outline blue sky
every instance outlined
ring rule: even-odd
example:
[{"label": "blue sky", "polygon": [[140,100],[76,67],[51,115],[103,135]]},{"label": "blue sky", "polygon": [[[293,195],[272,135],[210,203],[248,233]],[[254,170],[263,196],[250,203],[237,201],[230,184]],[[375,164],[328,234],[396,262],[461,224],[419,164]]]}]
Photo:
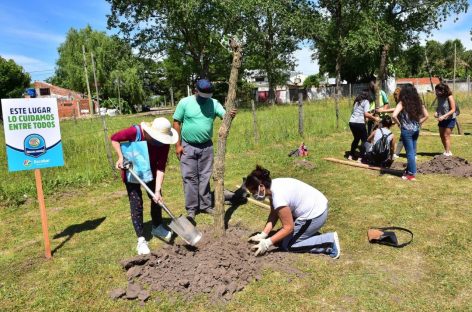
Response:
[{"label": "blue sky", "polygon": [[[0,2],[0,56],[9,59],[13,59],[32,75],[32,80],[43,80],[52,75],[57,57],[57,48],[65,39],[67,31],[72,27],[78,29],[83,28],[89,23],[93,29],[113,33],[106,29],[106,16],[110,11],[108,3],[104,0],[72,1],[61,1],[55,0],[33,1],[29,0],[17,1],[6,1]],[[452,18],[446,22],[440,31],[436,31],[431,38],[443,42],[449,39],[459,38],[468,49],[472,49],[472,44],[470,32],[472,25],[472,0],[469,0],[470,5],[468,14],[462,14],[454,24]],[[318,72],[318,67],[316,63],[311,61],[311,51],[307,46],[294,54],[298,61],[297,71],[307,75]]]}]

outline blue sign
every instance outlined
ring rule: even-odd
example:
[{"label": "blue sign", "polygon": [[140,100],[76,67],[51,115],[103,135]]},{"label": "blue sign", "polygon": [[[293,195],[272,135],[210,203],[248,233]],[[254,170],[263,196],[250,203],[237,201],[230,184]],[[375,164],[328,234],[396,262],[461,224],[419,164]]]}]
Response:
[{"label": "blue sign", "polygon": [[8,165],[9,172],[36,169],[59,166],[63,166],[64,162],[58,115],[57,100],[53,98],[37,98],[33,99],[2,99],[2,108],[4,119],[6,150]]}]

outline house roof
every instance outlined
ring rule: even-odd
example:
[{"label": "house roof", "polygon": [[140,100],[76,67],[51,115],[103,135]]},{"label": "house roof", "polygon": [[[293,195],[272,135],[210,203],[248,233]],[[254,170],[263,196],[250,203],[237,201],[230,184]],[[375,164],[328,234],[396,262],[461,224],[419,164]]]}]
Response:
[{"label": "house roof", "polygon": [[[424,77],[422,78],[400,78],[396,79],[396,83],[399,84],[403,84],[410,83],[414,85],[430,85],[430,78],[428,77]],[[440,83],[439,78],[436,77],[432,77],[432,81],[433,85],[436,85]]]},{"label": "house roof", "polygon": [[56,86],[46,82],[40,81],[35,81],[34,84],[34,88],[36,89],[43,88],[47,88],[51,89],[51,94],[53,94],[58,95],[63,97],[67,97],[71,96],[75,98],[81,99],[82,97],[81,93],[68,89]]}]

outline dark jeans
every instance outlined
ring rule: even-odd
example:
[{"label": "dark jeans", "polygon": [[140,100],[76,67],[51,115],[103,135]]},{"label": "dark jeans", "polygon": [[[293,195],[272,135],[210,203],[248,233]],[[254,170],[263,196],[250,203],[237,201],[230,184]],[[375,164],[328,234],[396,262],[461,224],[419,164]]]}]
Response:
[{"label": "dark jeans", "polygon": [[355,151],[359,144],[361,141],[360,154],[362,158],[365,153],[364,144],[367,140],[367,134],[366,127],[364,123],[355,123],[349,122],[349,126],[354,137],[353,141],[352,141],[351,145],[350,156],[354,156]]},{"label": "dark jeans", "polygon": [[411,131],[413,130],[408,130],[401,128],[401,139],[405,148],[406,152],[407,162],[407,174],[412,175],[416,175],[416,159],[415,159],[417,147],[417,141],[419,134],[419,130]]},{"label": "dark jeans", "polygon": [[[141,237],[144,236],[143,213],[143,203],[142,192],[140,184],[129,183],[125,182],[126,187],[130,204],[131,218],[137,237]],[[159,226],[162,222],[162,208],[156,203],[152,199],[152,197],[149,193],[148,196],[151,201],[151,214],[152,222],[153,226]],[[154,191],[155,185],[155,180],[153,180],[147,183],[146,183],[149,188]]]}]

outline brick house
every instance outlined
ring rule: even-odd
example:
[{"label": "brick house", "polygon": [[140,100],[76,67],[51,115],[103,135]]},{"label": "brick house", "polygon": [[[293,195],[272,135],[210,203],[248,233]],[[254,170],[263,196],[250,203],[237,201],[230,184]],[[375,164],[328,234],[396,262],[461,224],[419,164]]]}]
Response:
[{"label": "brick house", "polygon": [[[420,94],[421,93],[432,92],[430,78],[426,77],[424,78],[400,78],[396,79],[396,84],[401,87],[402,85],[407,84],[409,83],[414,85]],[[432,81],[433,87],[440,83],[439,78],[435,77],[432,77]]]},{"label": "brick house", "polygon": [[[89,115],[90,111],[89,106],[88,99],[78,92],[64,88],[59,87],[45,82],[39,81],[35,81],[33,85],[36,93],[36,97],[41,98],[57,98],[59,118],[75,117],[79,117],[85,115]],[[94,110],[97,111],[98,109],[96,102],[94,104]]]}]

